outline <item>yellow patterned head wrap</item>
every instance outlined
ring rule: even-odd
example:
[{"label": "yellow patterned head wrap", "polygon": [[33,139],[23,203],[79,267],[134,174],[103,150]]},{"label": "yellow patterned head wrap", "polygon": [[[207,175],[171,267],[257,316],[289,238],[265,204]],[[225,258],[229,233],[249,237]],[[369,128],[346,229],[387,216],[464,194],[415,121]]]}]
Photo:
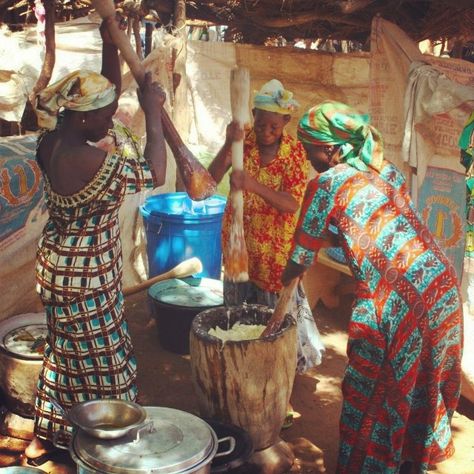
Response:
[{"label": "yellow patterned head wrap", "polygon": [[116,98],[115,85],[102,75],[93,71],[85,70],[82,70],[73,72],[39,92],[36,97],[36,105],[35,110],[37,117],[39,127],[51,130],[56,127],[58,112],[63,108],[75,111],[89,111],[99,109],[112,103]]},{"label": "yellow patterned head wrap", "polygon": [[263,85],[261,89],[256,94],[254,97],[254,108],[266,111],[273,112],[285,115],[288,115],[297,110],[299,106],[299,103],[293,99],[293,93],[287,90],[285,90],[281,82],[273,78],[272,80]]}]

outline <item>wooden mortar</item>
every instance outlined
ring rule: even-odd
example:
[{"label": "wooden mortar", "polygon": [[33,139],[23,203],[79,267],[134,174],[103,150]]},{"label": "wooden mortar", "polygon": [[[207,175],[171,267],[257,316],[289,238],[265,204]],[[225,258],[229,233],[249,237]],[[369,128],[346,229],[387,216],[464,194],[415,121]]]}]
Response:
[{"label": "wooden mortar", "polygon": [[223,345],[222,340],[208,334],[208,330],[217,326],[223,329],[230,327],[238,320],[242,323],[266,325],[272,314],[272,310],[262,305],[247,305],[229,308],[220,307],[207,310],[198,314],[193,321],[190,337],[190,348],[193,385],[197,396],[200,415],[206,418],[212,418],[239,426],[248,432],[254,444],[254,451],[263,450],[279,442],[279,435],[287,410],[296,371],[297,356],[296,323],[290,315],[286,316],[279,331],[266,338],[242,341],[228,341]]}]

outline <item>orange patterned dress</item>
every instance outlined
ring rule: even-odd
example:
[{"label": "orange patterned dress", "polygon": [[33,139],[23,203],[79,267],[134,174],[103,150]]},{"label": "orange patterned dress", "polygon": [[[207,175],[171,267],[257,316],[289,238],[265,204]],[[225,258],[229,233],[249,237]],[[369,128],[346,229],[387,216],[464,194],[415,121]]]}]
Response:
[{"label": "orange patterned dress", "polygon": [[[273,292],[279,292],[282,287],[280,278],[287,261],[295,228],[297,223],[298,215],[294,214],[281,212],[269,204],[262,198],[256,194],[244,191],[244,230],[249,259],[249,280],[263,290]],[[284,131],[277,156],[267,166],[261,166],[259,152],[254,131],[247,132],[244,144],[244,170],[260,183],[276,191],[282,191],[290,193],[301,206],[308,179],[309,164],[303,147],[300,142]],[[223,220],[222,243],[224,250],[229,243],[229,236],[232,214],[231,201],[229,198]]]}]

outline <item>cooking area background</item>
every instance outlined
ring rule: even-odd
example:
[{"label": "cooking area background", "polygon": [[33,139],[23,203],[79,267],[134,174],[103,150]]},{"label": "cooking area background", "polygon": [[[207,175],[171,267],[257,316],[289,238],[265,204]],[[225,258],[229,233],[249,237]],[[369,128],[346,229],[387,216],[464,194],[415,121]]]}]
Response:
[{"label": "cooking area background", "polygon": [[[291,402],[296,415],[292,426],[281,432],[281,437],[291,445],[297,458],[290,474],[334,473],[337,458],[338,424],[341,402],[340,383],[345,365],[346,329],[350,313],[351,297],[345,297],[337,309],[327,310],[321,304],[316,307],[319,328],[327,348],[326,357],[321,366],[305,375],[296,375]],[[157,324],[148,306],[147,295],[145,291],[126,298],[126,311],[138,361],[139,371],[138,381],[140,393],[140,403],[145,406],[160,406],[174,408],[197,414],[197,400],[192,387],[189,355],[180,355],[164,350],[159,344]],[[462,399],[453,421],[456,451],[452,458],[441,464],[429,474],[472,474],[474,470],[474,408]],[[18,461],[28,441],[21,440],[0,435],[0,466],[11,465]],[[75,466],[65,453],[55,463],[49,462],[41,467],[44,471],[56,474],[71,474],[76,472]]]}]

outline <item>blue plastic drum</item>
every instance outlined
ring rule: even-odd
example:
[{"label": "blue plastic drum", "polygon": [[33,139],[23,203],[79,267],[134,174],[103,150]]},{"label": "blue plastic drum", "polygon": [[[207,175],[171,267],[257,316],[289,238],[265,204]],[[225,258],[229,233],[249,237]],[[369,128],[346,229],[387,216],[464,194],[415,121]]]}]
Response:
[{"label": "blue plastic drum", "polygon": [[192,257],[197,257],[202,261],[203,271],[196,276],[220,279],[222,258],[221,241],[222,218],[225,210],[226,198],[217,194],[201,201],[192,201],[185,192],[177,192],[150,196],[140,208],[144,221],[147,240],[147,252],[149,267],[149,276],[152,277],[167,271],[183,261]]}]

